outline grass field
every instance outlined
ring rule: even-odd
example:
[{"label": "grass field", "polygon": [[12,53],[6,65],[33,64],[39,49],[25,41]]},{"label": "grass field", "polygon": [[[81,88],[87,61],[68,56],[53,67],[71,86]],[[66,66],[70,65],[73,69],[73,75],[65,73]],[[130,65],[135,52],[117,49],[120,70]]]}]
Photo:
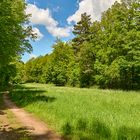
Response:
[{"label": "grass field", "polygon": [[42,120],[46,122],[52,128],[64,136],[73,140],[105,140],[103,139],[112,140],[140,140],[140,92],[133,92],[109,90],[91,89],[85,89],[66,87],[56,87],[52,85],[34,84],[25,84],[23,85],[16,86],[14,90],[10,94],[12,100],[18,105],[25,108],[28,111],[34,114]]}]

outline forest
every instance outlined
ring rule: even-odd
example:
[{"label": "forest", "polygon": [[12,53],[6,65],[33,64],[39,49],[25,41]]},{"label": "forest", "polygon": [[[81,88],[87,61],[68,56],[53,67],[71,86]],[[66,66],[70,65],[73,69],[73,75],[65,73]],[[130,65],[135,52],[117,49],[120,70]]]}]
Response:
[{"label": "forest", "polygon": [[96,21],[92,22],[90,16],[85,13],[81,14],[81,19],[78,23],[74,25],[73,30],[74,38],[68,42],[64,42],[57,38],[53,46],[52,45],[53,50],[51,54],[47,54],[44,56],[40,56],[36,58],[33,58],[24,64],[22,61],[16,62],[17,74],[15,78],[11,80],[16,83],[32,82],[41,83],[52,83],[56,85],[63,86],[67,85],[71,86],[82,87],[88,87],[97,86],[101,88],[118,89],[132,90],[136,90],[140,88],[140,3],[137,1],[133,1],[123,0],[122,3],[115,2],[113,6],[103,13],[100,21]]},{"label": "forest", "polygon": [[17,62],[21,59],[21,55],[25,52],[31,52],[32,50],[32,45],[31,47],[29,40],[29,36],[31,39],[35,38],[35,36],[32,32],[32,27],[30,26],[25,26],[28,22],[28,15],[26,15],[24,11],[26,7],[26,3],[22,0],[10,0],[12,1],[6,0],[1,0],[0,3],[0,86],[5,86],[9,84],[9,82],[11,82],[12,77],[16,76],[16,62]]}]

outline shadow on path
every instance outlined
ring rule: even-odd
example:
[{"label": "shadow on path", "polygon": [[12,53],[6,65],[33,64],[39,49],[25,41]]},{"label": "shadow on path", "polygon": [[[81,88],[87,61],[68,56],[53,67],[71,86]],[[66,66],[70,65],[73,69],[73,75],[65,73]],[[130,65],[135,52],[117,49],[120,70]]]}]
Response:
[{"label": "shadow on path", "polygon": [[14,128],[9,126],[1,126],[0,131],[0,140],[21,140],[19,139],[23,140],[21,139],[31,140],[31,136],[28,129],[27,129],[23,127],[18,128]]}]

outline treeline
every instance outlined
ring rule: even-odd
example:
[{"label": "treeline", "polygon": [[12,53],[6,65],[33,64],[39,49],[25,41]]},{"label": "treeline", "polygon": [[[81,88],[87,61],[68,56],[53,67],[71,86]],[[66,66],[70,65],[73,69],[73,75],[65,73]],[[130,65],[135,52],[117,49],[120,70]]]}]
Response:
[{"label": "treeline", "polygon": [[[122,3],[115,2],[113,6],[103,13],[100,21],[91,22],[90,16],[85,13],[81,15],[81,20],[74,26],[73,31],[75,38],[70,41],[66,43],[58,39],[53,46],[53,52],[45,56],[41,56],[37,58],[33,58],[29,60],[26,64],[22,64],[22,71],[20,68],[17,80],[18,82],[21,78],[22,80],[28,82],[49,83],[53,83],[57,85],[67,85],[85,87],[89,87],[94,85],[98,85],[102,88],[133,89],[140,89],[140,4],[139,0],[122,0]],[[20,72],[22,72],[21,76]]]},{"label": "treeline", "polygon": [[[32,29],[31,27],[27,25],[28,21],[28,17],[25,13],[26,4],[24,0],[0,0],[0,86],[6,86],[12,79],[16,74],[16,70],[15,63],[20,60],[20,57],[25,51],[30,52],[32,49],[31,45],[30,45],[28,37],[29,38],[33,38],[36,36],[32,34]],[[26,26],[23,25],[27,24],[26,25]]]}]

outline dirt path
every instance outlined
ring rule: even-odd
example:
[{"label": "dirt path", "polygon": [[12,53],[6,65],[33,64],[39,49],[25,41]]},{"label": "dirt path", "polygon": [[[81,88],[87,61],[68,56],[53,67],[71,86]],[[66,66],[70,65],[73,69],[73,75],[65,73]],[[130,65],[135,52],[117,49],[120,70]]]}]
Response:
[{"label": "dirt path", "polygon": [[[31,139],[38,140],[61,140],[60,136],[59,136],[53,131],[48,128],[45,123],[42,122],[36,118],[32,115],[23,110],[24,109],[18,108],[13,102],[12,103],[8,97],[8,92],[7,92],[3,94],[3,99],[5,104],[8,109],[8,110],[12,112],[16,118],[16,120],[24,126],[23,128],[24,128],[28,131],[31,138]],[[4,139],[0,139],[1,140],[6,140]],[[6,120],[5,120],[6,122],[8,121]]]},{"label": "dirt path", "polygon": [[25,140],[30,140],[31,137],[27,134],[29,134],[29,131],[22,126],[17,120],[11,111],[9,111],[9,110],[5,105],[3,101],[2,95],[0,92],[0,140],[21,140],[21,138]]}]

